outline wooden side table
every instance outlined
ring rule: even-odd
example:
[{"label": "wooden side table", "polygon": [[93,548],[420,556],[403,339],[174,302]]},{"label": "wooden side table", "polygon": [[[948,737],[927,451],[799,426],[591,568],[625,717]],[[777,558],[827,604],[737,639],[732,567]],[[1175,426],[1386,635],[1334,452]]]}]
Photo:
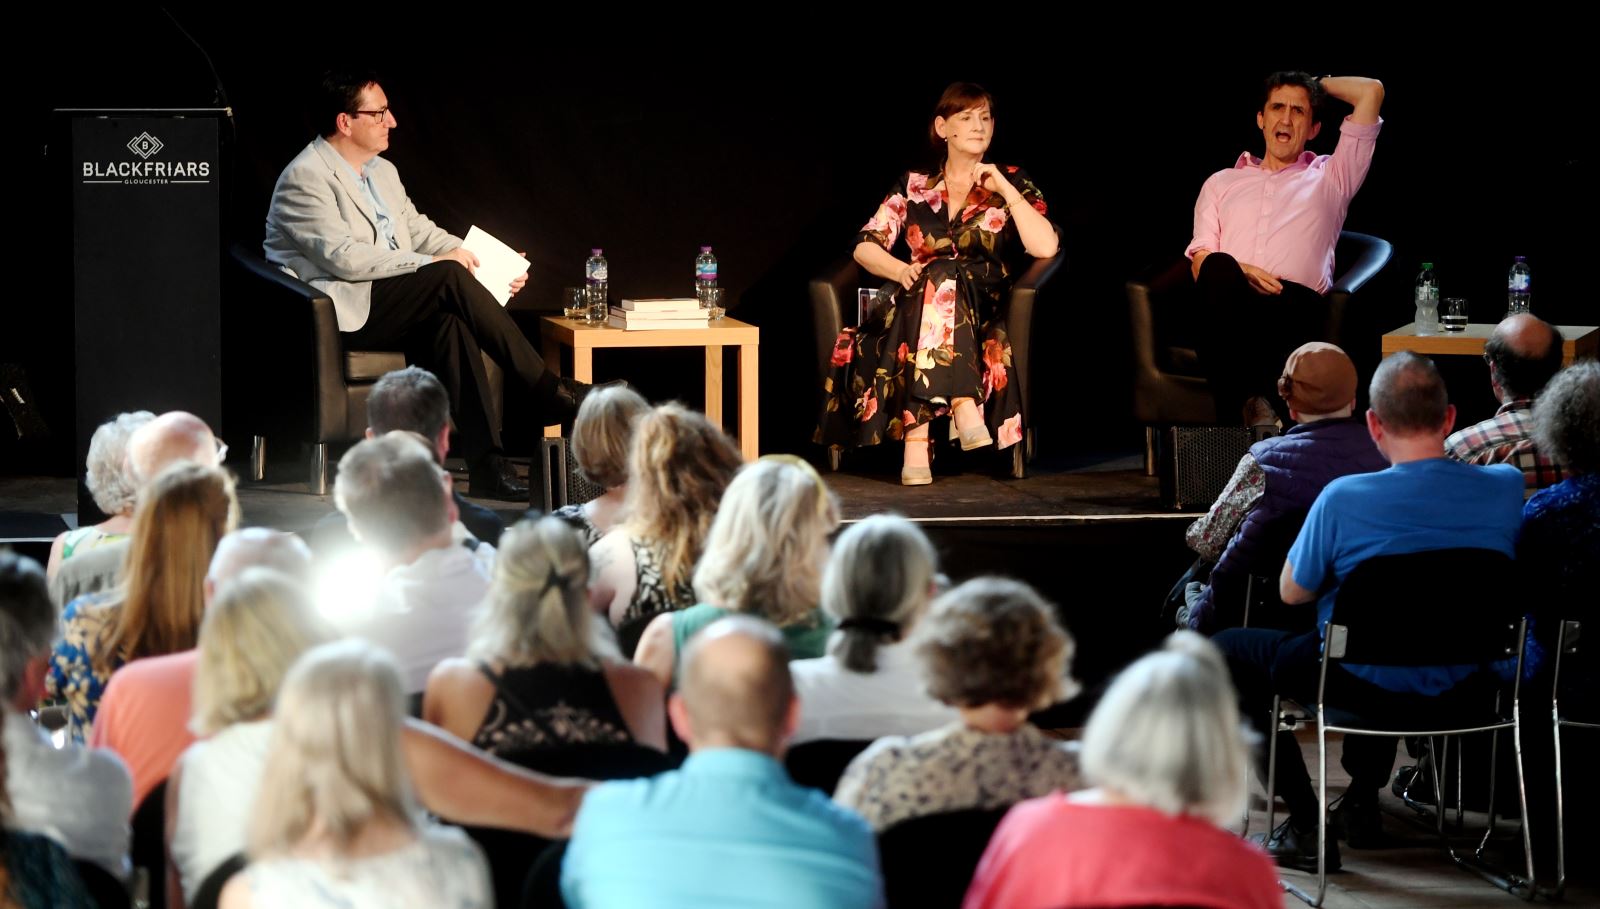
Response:
[{"label": "wooden side table", "polygon": [[[1422,355],[1458,355],[1477,356],[1482,354],[1486,342],[1496,327],[1496,323],[1469,323],[1465,330],[1458,332],[1446,332],[1442,330],[1433,335],[1417,335],[1414,321],[1382,335],[1381,350],[1384,357],[1407,349]],[[1600,348],[1600,327],[1562,325],[1556,326],[1563,338],[1563,366],[1567,366],[1579,358],[1595,358]]]}]

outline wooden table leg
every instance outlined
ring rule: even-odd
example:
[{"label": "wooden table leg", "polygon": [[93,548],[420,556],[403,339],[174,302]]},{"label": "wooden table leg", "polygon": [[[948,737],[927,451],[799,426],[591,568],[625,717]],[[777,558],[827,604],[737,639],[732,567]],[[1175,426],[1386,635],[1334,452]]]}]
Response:
[{"label": "wooden table leg", "polygon": [[723,347],[716,344],[708,344],[705,348],[705,391],[704,414],[711,423],[721,428],[725,428],[723,420]]},{"label": "wooden table leg", "polygon": [[593,384],[593,348],[585,346],[578,346],[573,349],[573,380],[583,384]]},{"label": "wooden table leg", "polygon": [[738,396],[739,418],[739,440],[742,453],[747,460],[753,460],[759,457],[759,357],[757,344],[739,345],[739,373]]},{"label": "wooden table leg", "polygon": [[[561,375],[561,345],[557,339],[547,334],[543,339],[543,354],[547,368],[556,375]],[[544,434],[545,438],[558,438],[562,435],[559,423],[545,426]]]}]

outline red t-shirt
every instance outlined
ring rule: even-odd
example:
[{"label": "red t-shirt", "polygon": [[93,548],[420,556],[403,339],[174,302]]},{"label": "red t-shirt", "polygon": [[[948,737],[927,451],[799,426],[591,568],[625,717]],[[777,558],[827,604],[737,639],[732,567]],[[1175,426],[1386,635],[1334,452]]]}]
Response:
[{"label": "red t-shirt", "polygon": [[1280,909],[1284,903],[1275,865],[1260,849],[1203,819],[1185,816],[1174,817],[1145,807],[1078,804],[1058,793],[1018,804],[1003,818],[983,856],[964,900],[964,909],[1062,909],[1157,905],[1178,905],[1227,909]]}]

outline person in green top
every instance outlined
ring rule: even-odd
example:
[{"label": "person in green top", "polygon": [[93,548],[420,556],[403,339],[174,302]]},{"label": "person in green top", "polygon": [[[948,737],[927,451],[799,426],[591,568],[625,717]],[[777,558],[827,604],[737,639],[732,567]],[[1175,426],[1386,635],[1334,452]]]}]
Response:
[{"label": "person in green top", "polygon": [[814,469],[802,459],[786,455],[769,455],[743,467],[728,487],[717,512],[693,580],[698,605],[658,617],[643,631],[634,661],[652,672],[669,689],[676,677],[680,654],[693,634],[725,616],[736,613],[758,616],[779,627],[794,660],[822,656],[835,623],[819,609],[821,579],[829,551],[828,537],[839,525],[838,503]]}]

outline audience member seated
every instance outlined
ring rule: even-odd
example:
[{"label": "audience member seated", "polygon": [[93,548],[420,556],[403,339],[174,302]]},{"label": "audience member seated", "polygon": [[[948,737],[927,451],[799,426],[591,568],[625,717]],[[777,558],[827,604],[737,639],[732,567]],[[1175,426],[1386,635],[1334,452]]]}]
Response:
[{"label": "audience member seated", "polygon": [[651,411],[647,400],[626,385],[596,387],[584,397],[572,429],[571,448],[578,470],[586,480],[602,488],[602,494],[587,502],[564,505],[553,514],[569,523],[581,536],[586,547],[592,547],[614,528],[622,515],[627,493],[628,460],[635,426],[639,418]]},{"label": "audience member seated", "polygon": [[792,745],[819,739],[870,740],[887,735],[914,735],[957,721],[957,710],[928,696],[909,637],[933,597],[939,572],[935,549],[917,525],[899,516],[874,515],[851,526],[839,536],[822,577],[821,600],[823,609],[839,623],[830,639],[827,656],[793,661],[790,668],[802,710]]},{"label": "audience member seated", "polygon": [[1545,585],[1542,595],[1533,599],[1537,635],[1549,647],[1554,645],[1556,619],[1569,618],[1593,621],[1598,615],[1594,592],[1600,589],[1600,364],[1586,360],[1564,370],[1547,385],[1534,408],[1533,439],[1538,448],[1566,467],[1568,478],[1535,494],[1526,504],[1517,551],[1525,576]]},{"label": "audience member seated", "polygon": [[664,690],[651,674],[621,659],[604,622],[589,609],[587,599],[588,557],[578,533],[557,517],[519,522],[503,536],[484,610],[475,627],[467,658],[446,659],[429,675],[423,718],[497,757],[538,769],[538,755],[567,746],[639,743],[665,751]]},{"label": "audience member seated", "polygon": [[[1374,442],[1392,466],[1379,472],[1341,477],[1328,485],[1313,505],[1280,572],[1280,596],[1286,604],[1317,603],[1317,628],[1301,633],[1261,629],[1230,629],[1216,636],[1216,644],[1227,658],[1244,714],[1263,737],[1278,725],[1270,707],[1275,693],[1302,703],[1316,703],[1323,633],[1342,582],[1359,563],[1376,556],[1461,548],[1487,549],[1513,556],[1522,513],[1522,474],[1509,464],[1480,467],[1445,458],[1443,441],[1456,419],[1442,379],[1431,360],[1403,351],[1383,360],[1371,381],[1366,422]],[[1472,674],[1477,667],[1373,667],[1342,664],[1329,669],[1328,687],[1345,707],[1360,713],[1391,713],[1404,704],[1427,710],[1420,698],[1441,695]],[[1395,739],[1375,736],[1345,736],[1340,761],[1352,778],[1330,828],[1342,831],[1354,849],[1383,844],[1377,796],[1394,763]],[[1272,834],[1267,849],[1281,865],[1316,872],[1319,806],[1298,742],[1284,731],[1276,751],[1275,788],[1288,807],[1288,820]],[[1327,870],[1341,865],[1336,841],[1327,838]],[[1268,748],[1258,748],[1258,771],[1265,782]]]},{"label": "audience member seated", "polygon": [[960,810],[1000,808],[1059,789],[1071,791],[1079,787],[1078,759],[1060,742],[1046,736],[1027,721],[1029,713],[1063,699],[1068,693],[1067,673],[1074,642],[1057,624],[1052,606],[1021,581],[984,576],[967,582],[940,596],[914,630],[910,643],[921,664],[928,693],[959,711],[959,721],[912,737],[891,736],[878,740],[850,764],[835,791],[835,801],[860,813],[877,832],[909,818]]},{"label": "audience member seated", "polygon": [[635,659],[669,689],[676,675],[678,657],[694,634],[722,617],[735,613],[755,615],[779,627],[793,659],[821,657],[833,624],[819,608],[820,581],[828,556],[828,537],[840,523],[836,500],[812,467],[794,456],[773,455],[744,466],[729,485],[718,509],[693,581],[700,603],[688,609],[663,615],[652,621],[641,638]]},{"label": "audience member seated", "polygon": [[89,737],[104,688],[114,672],[126,663],[141,658],[178,652],[194,647],[202,614],[206,571],[219,540],[235,526],[239,515],[232,477],[219,468],[181,462],[166,469],[141,491],[130,536],[124,582],[111,590],[85,595],[69,603],[63,614],[63,634],[54,651],[46,694],[66,701],[69,736],[81,743]]},{"label": "audience member seated", "polygon": [[40,701],[58,626],[56,609],[49,599],[45,574],[33,560],[0,549],[0,695],[5,701],[3,740],[10,775],[5,779],[10,809],[6,827],[38,833],[59,843],[75,860],[92,862],[120,879],[127,877],[130,837],[128,821],[133,804],[129,772],[112,752],[72,745],[57,750],[27,712]]},{"label": "audience member seated", "polygon": [[333,496],[356,538],[376,554],[383,574],[371,603],[350,602],[334,620],[342,629],[387,649],[400,663],[407,695],[421,695],[430,671],[443,659],[465,653],[469,626],[487,590],[495,550],[484,543],[470,549],[455,541],[452,528],[457,518],[452,480],[416,434],[393,432],[355,444],[340,460]]},{"label": "audience member seated", "polygon": [[[651,616],[692,606],[697,602],[692,582],[693,572],[723,493],[743,461],[740,452],[727,435],[700,414],[668,402],[637,418],[628,458],[628,481],[623,520],[590,549],[593,579],[590,591],[590,605],[620,630],[649,620]],[[622,638],[624,656],[632,656],[630,639]]]},{"label": "audience member seated", "polygon": [[81,880],[67,852],[49,836],[14,828],[11,808],[7,794],[7,748],[0,745],[0,905],[8,909],[99,909]]},{"label": "audience member seated", "polygon": [[1533,435],[1535,401],[1551,378],[1561,369],[1563,340],[1557,328],[1527,312],[1511,315],[1497,325],[1484,347],[1484,359],[1488,364],[1492,391],[1501,405],[1493,417],[1451,434],[1444,442],[1445,453],[1453,459],[1479,465],[1510,463],[1523,471],[1527,496],[1565,479],[1565,464],[1537,443]]},{"label": "audience member seated", "polygon": [[1339,476],[1380,470],[1388,466],[1369,436],[1363,419],[1353,416],[1358,379],[1355,366],[1343,350],[1329,343],[1311,342],[1292,352],[1277,383],[1294,424],[1285,434],[1257,442],[1243,458],[1217,501],[1186,532],[1187,543],[1211,566],[1208,583],[1188,585],[1190,593],[1179,613],[1180,624],[1207,633],[1239,625],[1250,575],[1275,577],[1307,511],[1325,486]]},{"label": "audience member seated", "polygon": [[875,840],[862,820],[832,804],[821,793],[792,783],[779,760],[798,717],[782,634],[764,621],[741,615],[719,620],[691,641],[684,656],[683,683],[668,705],[672,723],[692,752],[682,768],[645,779],[605,783],[590,792],[579,814],[561,871],[561,888],[567,905],[576,909],[781,905],[798,909],[844,909],[883,906],[883,894]]},{"label": "audience member seated", "polygon": [[394,658],[362,640],[347,640],[319,646],[302,656],[285,679],[278,699],[268,755],[251,818],[248,866],[225,886],[220,904],[225,909],[290,906],[300,909],[331,909],[358,906],[444,906],[474,909],[492,905],[487,866],[479,850],[459,830],[421,822],[401,756],[400,737],[405,710],[405,686]]},{"label": "audience member seated", "polygon": [[1138,660],[1115,679],[1091,715],[1084,732],[1081,756],[1084,779],[1094,788],[1071,794],[1055,793],[1016,805],[998,826],[967,893],[964,909],[1112,909],[1116,907],[1179,906],[1219,909],[1280,909],[1284,902],[1274,866],[1261,850],[1223,828],[1236,822],[1246,808],[1248,751],[1226,666],[1215,647],[1192,632],[1180,631],[1169,638],[1164,649]]},{"label": "audience member seated", "polygon": [[[179,757],[195,740],[190,730],[194,681],[199,654],[195,648],[168,655],[135,660],[116,671],[104,691],[89,740],[92,745],[111,749],[123,759],[133,776],[134,806],[141,804],[150,791],[169,776]],[[218,544],[203,585],[205,608],[209,610],[220,586],[252,566],[270,568],[306,585],[310,582],[311,553],[297,536],[263,528],[243,528],[226,535]]]},{"label": "audience member seated", "polygon": [[156,417],[149,410],[121,414],[98,427],[91,438],[86,461],[85,484],[99,510],[109,517],[98,524],[62,532],[53,540],[47,564],[47,575],[53,579],[63,561],[97,546],[125,539],[130,527],[137,487],[127,460],[128,441],[134,431]]},{"label": "audience member seated", "polygon": [[214,869],[245,849],[250,813],[256,797],[274,723],[273,706],[285,674],[303,652],[334,638],[334,630],[315,612],[301,584],[267,568],[249,568],[222,588],[202,622],[194,684],[192,731],[203,738],[185,750],[167,782],[169,851],[186,904],[192,901],[199,886]]},{"label": "audience member seated", "polygon": [[[141,424],[128,438],[126,453],[126,467],[136,491],[135,500],[143,495],[144,487],[171,465],[185,460],[208,468],[220,466],[225,449],[202,420],[189,413],[173,410]],[[57,572],[51,576],[51,597],[59,607],[82,595],[112,588],[122,581],[131,539],[124,538],[107,542],[86,551],[80,549],[75,558],[61,563]]]},{"label": "audience member seated", "polygon": [[[372,439],[394,431],[414,433],[420,437],[442,467],[450,449],[451,419],[448,394],[442,383],[431,373],[419,367],[412,366],[384,374],[371,388],[367,401],[367,427],[365,438]],[[496,547],[505,525],[493,510],[470,502],[456,491],[452,484],[452,497],[459,515],[453,527],[456,541],[464,543],[470,538]],[[343,513],[335,512],[323,517],[311,534],[311,541],[320,558],[335,557],[356,545]]]}]

